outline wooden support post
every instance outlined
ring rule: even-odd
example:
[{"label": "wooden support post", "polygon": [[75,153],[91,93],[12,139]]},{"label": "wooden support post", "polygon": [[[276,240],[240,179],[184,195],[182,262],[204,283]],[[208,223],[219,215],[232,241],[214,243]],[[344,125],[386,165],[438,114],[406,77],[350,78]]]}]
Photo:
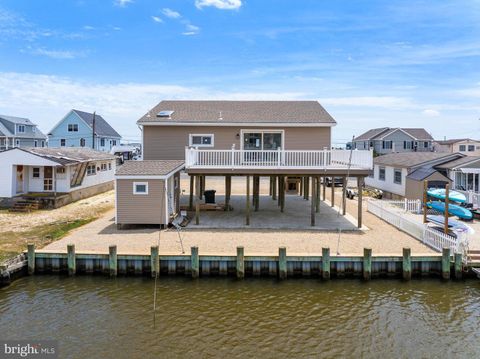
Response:
[{"label": "wooden support post", "polygon": [[454,264],[455,268],[455,278],[457,279],[461,279],[463,274],[462,272],[463,262],[462,253],[455,253],[455,260]]},{"label": "wooden support post", "polygon": [[322,177],[323,183],[323,189],[322,193],[323,201],[325,201],[326,197],[326,177],[324,176]]},{"label": "wooden support post", "polygon": [[311,226],[315,226],[315,215],[316,193],[316,189],[317,187],[315,181],[316,177],[312,177],[312,191],[310,204],[311,204],[310,212]]},{"label": "wooden support post", "polygon": [[227,175],[226,177],[225,175],[225,211],[230,211],[230,207],[231,189],[231,175]]},{"label": "wooden support post", "polygon": [[307,176],[305,177],[304,178],[305,182],[304,187],[304,199],[307,200],[309,199],[310,178]]},{"label": "wooden support post", "polygon": [[279,194],[281,199],[280,204],[280,209],[282,213],[284,212],[285,204],[285,178],[284,176],[280,176],[280,189],[281,187],[280,194]]},{"label": "wooden support post", "polygon": [[286,247],[280,247],[279,250],[278,266],[279,270],[279,278],[282,279],[286,279],[287,277],[287,264],[286,251]]},{"label": "wooden support post", "polygon": [[67,247],[67,256],[68,276],[72,276],[76,274],[76,262],[75,245],[73,244],[68,244]]},{"label": "wooden support post", "polygon": [[203,196],[205,188],[205,176],[201,175],[200,178],[200,188],[199,199],[202,200],[203,198]]},{"label": "wooden support post", "polygon": [[411,249],[409,248],[403,248],[403,258],[402,265],[403,279],[406,280],[410,280],[411,278],[412,270],[411,253]]},{"label": "wooden support post", "polygon": [[331,207],[334,207],[335,199],[335,187],[334,178],[332,175],[331,180]]},{"label": "wooden support post", "polygon": [[254,209],[256,213],[259,209],[259,198],[260,182],[260,178],[259,176],[255,176],[254,179]]},{"label": "wooden support post", "polygon": [[301,196],[305,195],[303,194],[304,182],[304,177],[301,177],[300,180],[299,192],[297,193]]},{"label": "wooden support post", "polygon": [[28,273],[29,275],[33,275],[35,272],[35,245],[31,243],[27,244],[27,249],[28,269]]},{"label": "wooden support post", "polygon": [[200,203],[201,195],[200,197],[201,189],[201,185],[200,181],[201,176],[196,176],[195,179],[196,200],[195,207],[195,224],[198,225],[199,225],[200,208]]},{"label": "wooden support post", "polygon": [[246,218],[245,222],[247,226],[250,225],[250,176],[247,175],[246,178]]},{"label": "wooden support post", "polygon": [[115,245],[110,245],[109,248],[109,275],[112,277],[117,276],[117,246]]},{"label": "wooden support post", "polygon": [[320,213],[320,202],[321,188],[320,177],[316,177],[316,186],[315,191],[316,197],[315,195],[316,207],[316,213]]},{"label": "wooden support post", "polygon": [[346,199],[347,181],[348,181],[347,177],[344,176],[342,179],[342,215],[346,215]]},{"label": "wooden support post", "polygon": [[357,222],[357,227],[360,228],[362,227],[362,218],[363,212],[362,212],[363,192],[363,177],[357,177],[358,197],[358,203]]},{"label": "wooden support post", "polygon": [[245,274],[244,267],[244,249],[242,246],[238,246],[240,247],[237,247],[236,269],[236,275],[238,279],[243,279]]},{"label": "wooden support post", "polygon": [[325,279],[330,279],[330,248],[322,248],[322,278]]},{"label": "wooden support post", "polygon": [[269,196],[272,196],[273,194],[273,178],[271,175],[269,178]]},{"label": "wooden support post", "polygon": [[199,276],[200,269],[199,254],[198,247],[194,246],[195,247],[191,247],[191,274],[192,278],[198,278]]},{"label": "wooden support post", "polygon": [[442,251],[442,278],[446,280],[449,279],[450,279],[450,248],[448,247],[444,247]]},{"label": "wooden support post", "polygon": [[370,248],[364,248],[363,268],[363,276],[364,280],[370,280],[371,278],[372,258],[372,249]]},{"label": "wooden support post", "polygon": [[423,223],[427,223],[427,200],[428,200],[427,196],[428,184],[428,180],[424,180],[423,197]]},{"label": "wooden support post", "polygon": [[189,210],[192,211],[193,209],[193,205],[194,187],[194,176],[192,175],[190,175],[190,181],[189,204]]},{"label": "wooden support post", "polygon": [[159,246],[151,246],[151,256],[150,260],[151,268],[151,277],[156,278],[158,278],[160,274],[160,267],[159,250]]},{"label": "wooden support post", "polygon": [[444,233],[447,234],[448,234],[448,228],[449,210],[449,184],[447,183],[445,187],[445,199],[444,218]]},{"label": "wooden support post", "polygon": [[277,198],[277,178],[278,178],[277,176],[273,176],[273,183],[272,196],[272,200],[276,200]]}]

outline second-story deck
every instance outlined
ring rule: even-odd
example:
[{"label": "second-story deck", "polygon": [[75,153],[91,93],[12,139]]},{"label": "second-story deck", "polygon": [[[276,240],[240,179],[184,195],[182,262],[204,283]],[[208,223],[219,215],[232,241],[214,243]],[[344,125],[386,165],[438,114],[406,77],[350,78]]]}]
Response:
[{"label": "second-story deck", "polygon": [[309,174],[342,175],[349,174],[367,175],[373,168],[373,152],[369,150],[280,150],[238,150],[234,149],[228,150],[216,150],[187,147],[185,153],[185,168],[188,173],[220,173],[247,174],[251,173],[278,174]]}]

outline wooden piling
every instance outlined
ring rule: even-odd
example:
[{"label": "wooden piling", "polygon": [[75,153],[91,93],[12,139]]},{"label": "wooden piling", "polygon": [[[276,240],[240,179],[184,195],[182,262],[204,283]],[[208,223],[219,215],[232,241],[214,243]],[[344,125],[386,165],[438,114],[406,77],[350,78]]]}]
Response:
[{"label": "wooden piling", "polygon": [[227,175],[225,178],[225,211],[230,211],[230,207],[231,189],[231,175]]},{"label": "wooden piling", "polygon": [[277,198],[277,176],[273,176],[273,181],[272,196],[272,200],[276,200]]},{"label": "wooden piling", "polygon": [[326,178],[324,175],[322,178],[323,186],[322,194],[323,200],[324,202],[326,198]]},{"label": "wooden piling", "polygon": [[155,278],[159,276],[160,274],[160,269],[159,250],[159,246],[151,246],[150,264],[151,266],[151,277]]},{"label": "wooden piling", "polygon": [[198,225],[199,225],[200,208],[201,190],[201,176],[196,176],[195,179],[196,200],[195,203],[196,208],[195,211],[195,224]]},{"label": "wooden piling", "polygon": [[334,207],[335,199],[335,190],[334,177],[331,177],[331,207]]},{"label": "wooden piling", "polygon": [[76,262],[75,245],[73,244],[68,244],[67,247],[67,259],[68,273],[71,277],[72,276],[76,274]]},{"label": "wooden piling", "polygon": [[463,262],[462,253],[455,253],[454,257],[455,277],[457,279],[461,279],[463,275]]},{"label": "wooden piling", "polygon": [[348,181],[347,177],[343,177],[342,182],[342,215],[346,215],[346,200],[347,182]]},{"label": "wooden piling", "polygon": [[305,176],[304,179],[304,199],[307,200],[309,199],[310,185],[310,178],[307,176]]},{"label": "wooden piling", "polygon": [[192,211],[193,211],[193,205],[194,187],[194,176],[190,175],[190,180],[189,197],[189,210]]},{"label": "wooden piling", "polygon": [[199,199],[202,201],[205,188],[205,176],[201,175],[200,177],[199,175],[199,182],[200,188]]},{"label": "wooden piling", "polygon": [[321,188],[320,177],[316,177],[316,186],[315,191],[316,195],[315,199],[316,203],[316,213],[320,213],[320,202]]},{"label": "wooden piling", "polygon": [[286,247],[280,247],[279,250],[278,266],[279,270],[279,278],[282,279],[286,279],[287,277],[287,264],[286,251]]},{"label": "wooden piling", "polygon": [[281,200],[280,203],[280,209],[282,213],[284,212],[285,204],[285,176],[280,176],[280,191],[279,196]]},{"label": "wooden piling", "polygon": [[199,277],[200,267],[199,254],[198,247],[194,246],[195,247],[191,247],[191,274],[192,278],[197,278]]},{"label": "wooden piling", "polygon": [[362,218],[363,214],[362,210],[363,196],[363,177],[357,177],[358,197],[358,203],[357,222],[357,227],[360,228],[362,227]]},{"label": "wooden piling", "polygon": [[316,198],[316,189],[317,187],[315,181],[316,177],[312,177],[312,191],[310,205],[311,203],[310,214],[311,226],[315,226],[315,216],[316,210],[315,212]]},{"label": "wooden piling", "polygon": [[325,279],[330,279],[330,248],[322,248],[322,278]]},{"label": "wooden piling", "polygon": [[236,275],[238,279],[243,279],[245,274],[244,265],[244,247],[240,246],[238,247],[237,248],[236,267]]},{"label": "wooden piling", "polygon": [[402,265],[403,279],[406,280],[410,280],[411,278],[412,270],[411,253],[411,249],[409,248],[403,248],[403,256]]},{"label": "wooden piling", "polygon": [[371,279],[372,259],[372,249],[370,248],[364,248],[363,268],[363,276],[364,280],[369,280]]},{"label": "wooden piling", "polygon": [[259,209],[259,201],[260,183],[260,178],[259,176],[255,176],[254,179],[254,186],[255,190],[254,197],[254,209],[256,213]]},{"label": "wooden piling", "polygon": [[33,243],[29,243],[28,245],[27,243],[27,249],[28,269],[28,273],[29,275],[33,275],[35,272],[35,246]]},{"label": "wooden piling", "polygon": [[246,225],[250,225],[250,176],[247,175],[246,178],[246,216],[245,223]]},{"label": "wooden piling", "polygon": [[115,245],[110,245],[109,248],[109,273],[111,277],[117,276],[117,246]]},{"label": "wooden piling", "polygon": [[449,279],[450,279],[450,248],[448,247],[444,247],[442,251],[442,278],[446,280]]}]

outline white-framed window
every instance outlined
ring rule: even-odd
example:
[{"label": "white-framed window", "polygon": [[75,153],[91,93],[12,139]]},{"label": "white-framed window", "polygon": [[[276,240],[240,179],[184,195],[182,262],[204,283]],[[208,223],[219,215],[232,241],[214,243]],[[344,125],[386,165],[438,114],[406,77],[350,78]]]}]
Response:
[{"label": "white-framed window", "polygon": [[379,167],[379,180],[384,181],[385,181],[385,167]]},{"label": "white-framed window", "polygon": [[60,139],[60,145],[61,147],[65,147],[66,145],[66,139]]},{"label": "white-framed window", "polygon": [[34,125],[32,128],[32,132],[35,133],[36,133],[36,128]]},{"label": "white-framed window", "polygon": [[214,147],[214,135],[212,134],[190,134],[189,137],[189,146],[196,147]]},{"label": "white-framed window", "polygon": [[59,174],[65,174],[66,172],[66,168],[64,167],[57,167],[56,169],[56,173]]},{"label": "white-framed window", "polygon": [[32,168],[32,178],[40,178],[40,169],[39,167],[36,167]]},{"label": "white-framed window", "polygon": [[115,140],[113,140],[112,143],[113,146],[116,146],[117,141]]},{"label": "white-framed window", "polygon": [[20,145],[20,140],[17,139],[15,142],[17,147],[21,146]]},{"label": "white-framed window", "polygon": [[80,141],[80,147],[85,147],[86,143],[86,140],[83,138],[81,138]]},{"label": "white-framed window", "polygon": [[41,147],[45,147],[45,142],[46,141],[42,140],[41,145]]},{"label": "white-framed window", "polygon": [[100,146],[104,147],[105,145],[105,140],[106,139],[102,138],[100,140]]},{"label": "white-framed window", "polygon": [[18,127],[17,132],[20,133],[25,133],[25,125],[18,125]]},{"label": "white-framed window", "polygon": [[426,141],[424,143],[424,148],[428,148],[429,147],[429,143],[430,142]]},{"label": "white-framed window", "polygon": [[394,169],[394,183],[399,184],[403,183],[402,182],[402,170],[400,169]]},{"label": "white-framed window", "polygon": [[107,169],[107,164],[106,163],[102,163],[101,166],[101,171],[106,171]]},{"label": "white-framed window", "polygon": [[95,175],[96,173],[96,165],[94,164],[92,165],[88,165],[87,168],[87,175]]},{"label": "white-framed window", "polygon": [[468,145],[468,151],[470,152],[475,151],[475,145]]},{"label": "white-framed window", "polygon": [[78,124],[68,124],[68,132],[78,132]]},{"label": "white-framed window", "polygon": [[390,139],[389,141],[383,141],[382,144],[382,148],[385,149],[392,149],[393,145],[393,143]]},{"label": "white-framed window", "polygon": [[112,164],[110,163],[108,163],[108,169],[111,170],[112,170]]},{"label": "white-framed window", "polygon": [[459,151],[466,151],[466,145],[459,145]]},{"label": "white-framed window", "polygon": [[133,194],[138,195],[148,195],[148,182],[134,182],[133,185]]}]

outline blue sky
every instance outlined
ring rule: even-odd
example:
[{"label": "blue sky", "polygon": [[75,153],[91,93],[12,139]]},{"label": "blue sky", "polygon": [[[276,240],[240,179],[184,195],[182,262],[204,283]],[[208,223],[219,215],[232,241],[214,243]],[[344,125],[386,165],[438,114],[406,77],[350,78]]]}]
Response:
[{"label": "blue sky", "polygon": [[101,113],[128,140],[140,137],[135,121],[161,99],[316,99],[339,121],[333,132],[334,143],[344,143],[369,128],[386,126],[425,127],[435,137],[480,137],[480,1],[349,1],[223,0],[74,0],[0,0],[0,113],[29,117],[46,132],[71,108]]}]

